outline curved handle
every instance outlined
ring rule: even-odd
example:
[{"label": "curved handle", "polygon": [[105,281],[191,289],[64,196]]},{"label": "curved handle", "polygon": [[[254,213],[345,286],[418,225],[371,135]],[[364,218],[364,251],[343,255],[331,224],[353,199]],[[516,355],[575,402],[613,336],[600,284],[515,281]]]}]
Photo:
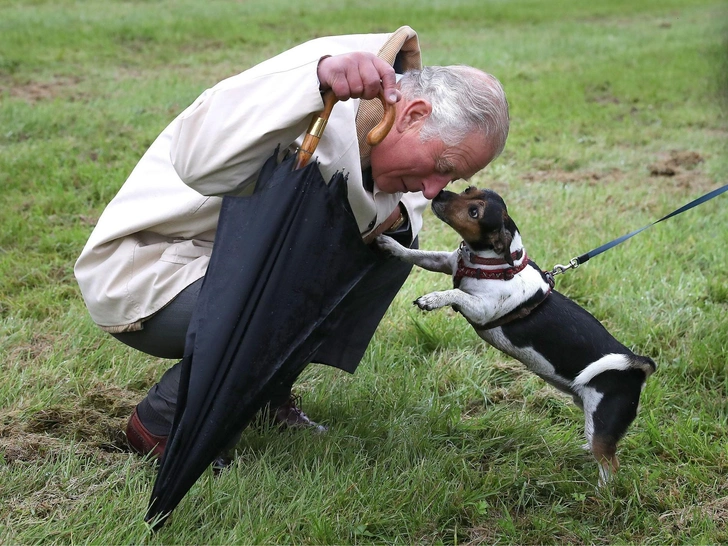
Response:
[{"label": "curved handle", "polygon": [[369,145],[373,147],[381,143],[390,131],[394,123],[396,113],[394,105],[387,102],[385,98],[382,90],[379,91],[378,97],[381,102],[384,109],[384,114],[382,119],[367,135],[366,140]]},{"label": "curved handle", "polygon": [[[295,169],[301,168],[308,164],[319,142],[325,128],[333,107],[338,100],[332,90],[328,90],[323,94],[324,105],[324,109],[320,112],[314,115],[303,142],[298,152]],[[384,115],[382,121],[369,132],[367,136],[367,143],[371,146],[376,146],[384,139],[390,130],[395,120],[395,110],[394,105],[389,104],[385,99],[381,90],[378,96],[384,108]]]}]

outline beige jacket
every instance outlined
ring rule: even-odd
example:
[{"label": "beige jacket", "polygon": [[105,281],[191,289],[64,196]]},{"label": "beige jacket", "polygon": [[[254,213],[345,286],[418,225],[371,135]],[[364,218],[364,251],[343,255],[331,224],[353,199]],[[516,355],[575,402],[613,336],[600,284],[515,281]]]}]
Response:
[{"label": "beige jacket", "polygon": [[[116,196],[105,209],[75,265],[75,274],[92,319],[107,332],[119,332],[141,330],[143,321],[164,307],[189,284],[204,276],[210,259],[221,202],[221,195],[250,193],[263,163],[277,147],[295,149],[300,143],[313,113],[323,108],[316,70],[320,57],[363,50],[378,54],[401,71],[422,66],[416,32],[405,26],[391,34],[359,35],[319,38],[303,44],[209,88],[168,126],[148,149]],[[402,199],[416,236],[422,225],[422,212],[427,202],[421,194],[387,194],[376,190],[367,193],[362,184],[362,166],[368,164],[369,149],[361,137],[381,118],[379,101],[350,100],[336,104],[315,155],[325,180],[340,170],[348,174],[349,200],[363,236],[384,221]]]}]

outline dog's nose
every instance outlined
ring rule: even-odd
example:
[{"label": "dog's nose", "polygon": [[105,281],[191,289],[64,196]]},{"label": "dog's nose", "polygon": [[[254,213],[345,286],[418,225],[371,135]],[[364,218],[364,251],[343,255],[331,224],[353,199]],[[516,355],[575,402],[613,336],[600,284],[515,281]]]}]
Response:
[{"label": "dog's nose", "polygon": [[455,196],[456,194],[447,190],[444,189],[439,192],[438,193],[432,200],[433,203],[445,201]]}]

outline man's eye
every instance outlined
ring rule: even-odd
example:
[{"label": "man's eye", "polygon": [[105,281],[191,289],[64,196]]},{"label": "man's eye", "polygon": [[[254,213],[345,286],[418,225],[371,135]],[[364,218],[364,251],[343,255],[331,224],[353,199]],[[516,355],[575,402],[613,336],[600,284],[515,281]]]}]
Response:
[{"label": "man's eye", "polygon": [[468,213],[471,218],[478,218],[479,214],[478,208],[473,206],[474,207],[469,207]]}]

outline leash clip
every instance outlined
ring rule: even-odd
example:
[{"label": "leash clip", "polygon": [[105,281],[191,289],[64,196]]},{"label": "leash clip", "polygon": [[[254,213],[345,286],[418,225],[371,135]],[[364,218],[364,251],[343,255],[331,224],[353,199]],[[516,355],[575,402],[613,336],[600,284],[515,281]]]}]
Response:
[{"label": "leash clip", "polygon": [[559,275],[557,274],[562,274],[571,269],[575,269],[579,267],[580,263],[576,257],[571,259],[568,265],[563,265],[559,264],[555,265],[551,272],[550,272],[552,276]]}]

